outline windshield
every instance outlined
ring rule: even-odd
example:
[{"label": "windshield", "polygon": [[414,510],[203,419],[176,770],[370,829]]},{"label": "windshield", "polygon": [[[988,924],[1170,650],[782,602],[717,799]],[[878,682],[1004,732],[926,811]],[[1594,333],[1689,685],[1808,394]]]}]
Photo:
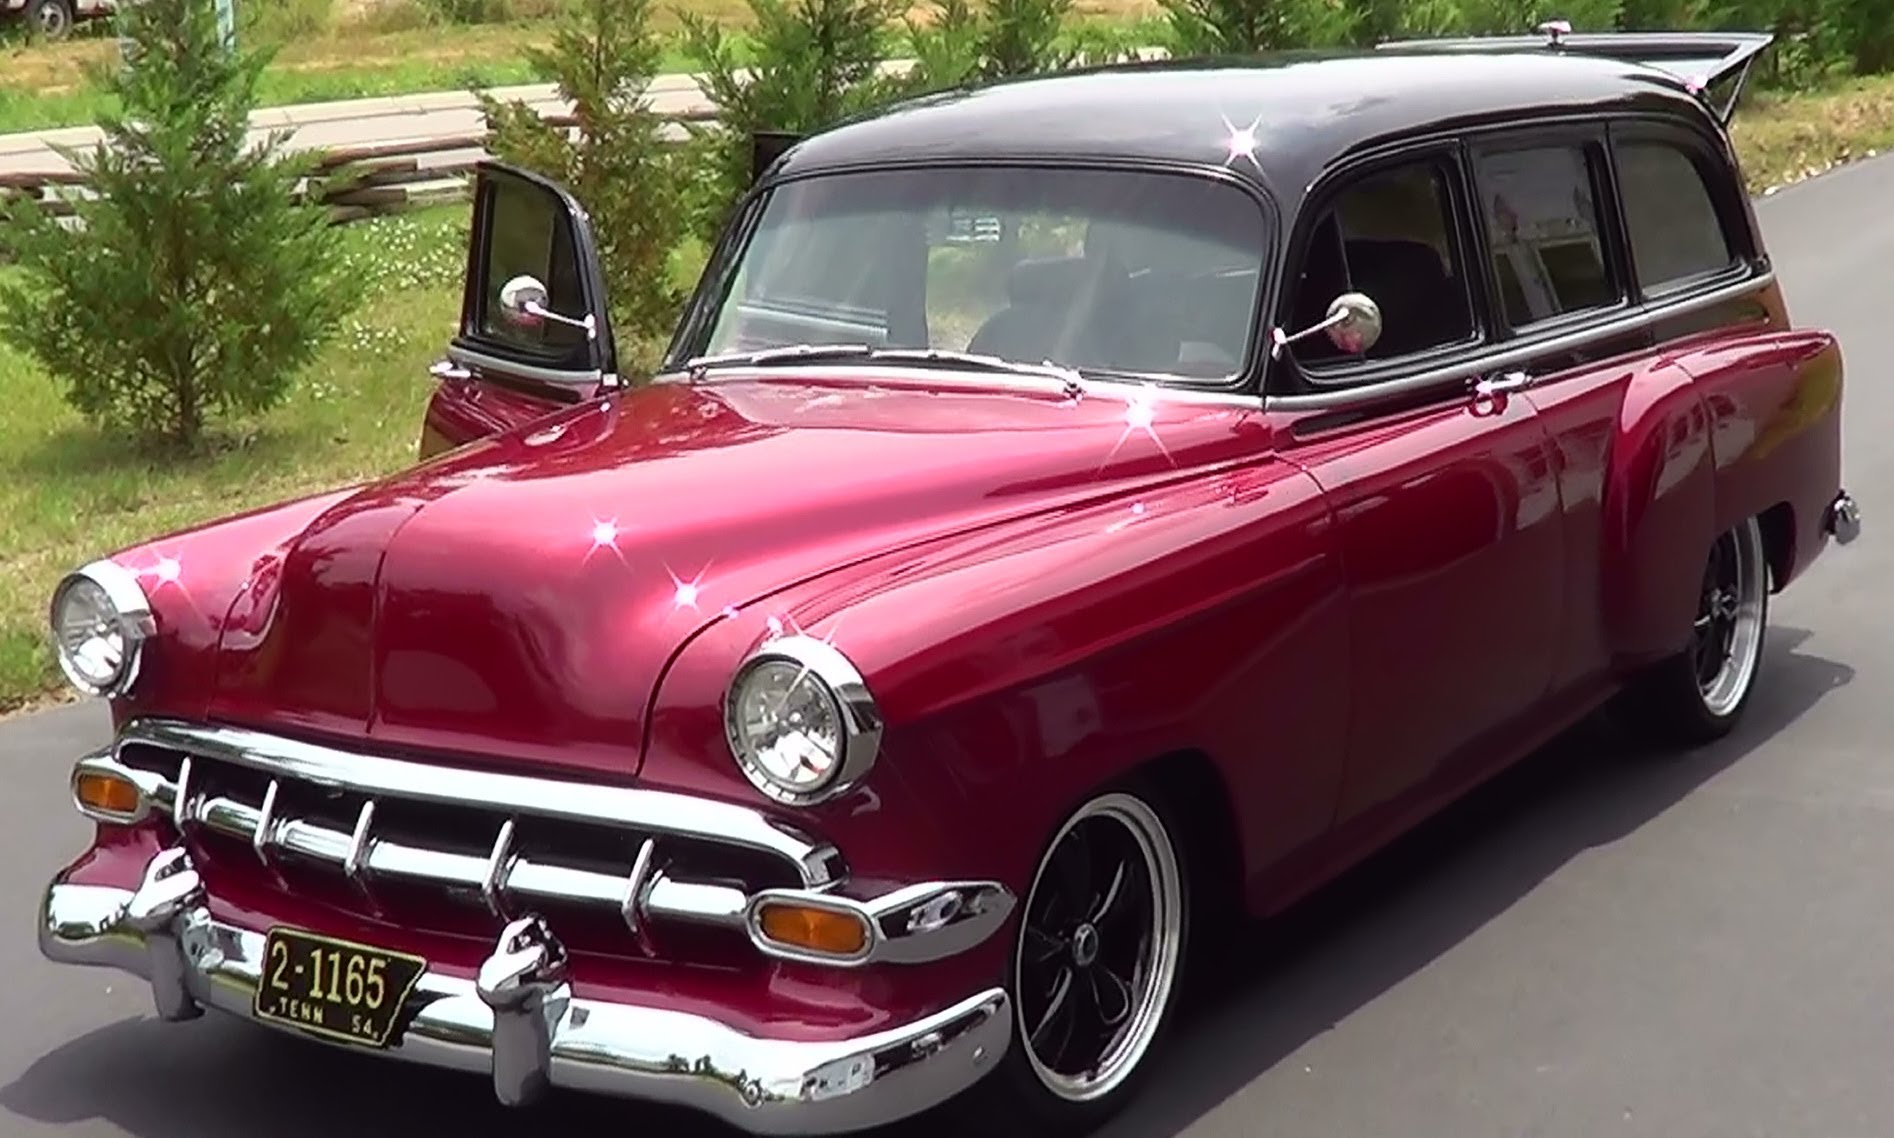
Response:
[{"label": "windshield", "polygon": [[1266,215],[1256,200],[1235,186],[1198,176],[1130,171],[964,167],[836,174],[787,183],[772,192],[713,312],[685,354],[698,357],[746,354],[803,345],[858,345],[868,349],[932,349],[1072,368],[1082,372],[1210,382],[1240,374],[1254,333],[1266,232]]}]

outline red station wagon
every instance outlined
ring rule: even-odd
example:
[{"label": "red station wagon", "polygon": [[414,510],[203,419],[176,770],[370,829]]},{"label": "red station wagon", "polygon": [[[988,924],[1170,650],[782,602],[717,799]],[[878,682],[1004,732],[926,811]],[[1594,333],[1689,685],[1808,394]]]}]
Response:
[{"label": "red station wagon", "polygon": [[109,698],[117,738],[75,766],[72,790],[97,839],[48,889],[39,932],[45,956],[143,976],[167,1020],[214,1009],[341,1045],[484,1075],[508,1105],[557,1087],[688,1106],[755,1134],[826,1134],[886,1124],[957,1098],[1039,1133],[1085,1130],[1123,1104],[1152,1064],[1191,959],[1228,919],[1273,914],[1610,699],[1650,736],[1686,746],[1730,732],[1761,678],[1768,600],[1860,522],[1839,481],[1842,357],[1832,335],[1792,325],[1739,177],[1725,125],[1763,35],[1572,35],[1550,26],[1540,37],[1402,45],[1345,57],[1148,64],[1044,77],[922,98],[790,144],[768,162],[712,256],[658,375],[634,387],[619,375],[590,221],[563,189],[497,164],[478,174],[464,312],[428,412],[423,462],[400,474],[161,537],[74,571],[51,602],[61,664],[78,689]]}]

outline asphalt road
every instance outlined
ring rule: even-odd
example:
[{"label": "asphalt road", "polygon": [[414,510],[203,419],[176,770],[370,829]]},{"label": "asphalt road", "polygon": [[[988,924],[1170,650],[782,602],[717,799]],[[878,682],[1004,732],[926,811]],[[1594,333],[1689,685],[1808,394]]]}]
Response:
[{"label": "asphalt road", "polygon": [[[1885,306],[1894,289],[1894,160],[1840,170],[1758,206],[1797,320],[1838,329],[1849,355],[1847,476],[1866,512],[1867,532],[1778,599],[1764,682],[1744,728],[1726,743],[1681,758],[1632,755],[1604,729],[1583,727],[1287,919],[1261,929],[1211,998],[1199,1000],[1145,1098],[1110,1135],[1323,1138],[1748,1138],[1881,1138],[1894,1133],[1894,768],[1885,757],[1894,732],[1894,609],[1881,591],[1894,568],[1894,451],[1875,443],[1894,412]],[[696,1138],[711,1132],[679,1116],[566,1095],[523,1115],[491,1106],[482,1082],[340,1053],[218,1018],[165,1026],[148,1017],[148,993],[127,977],[42,963],[30,931],[44,878],[83,845],[85,828],[64,802],[68,760],[107,733],[98,708],[76,706],[0,725],[0,843],[0,1136],[203,1138],[334,1135],[655,1133]]]}]

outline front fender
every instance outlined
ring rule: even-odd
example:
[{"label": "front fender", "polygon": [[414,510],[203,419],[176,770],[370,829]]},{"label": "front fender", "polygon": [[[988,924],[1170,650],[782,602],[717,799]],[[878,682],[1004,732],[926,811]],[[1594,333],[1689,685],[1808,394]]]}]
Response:
[{"label": "front fender", "polygon": [[147,654],[134,692],[113,701],[112,711],[116,724],[142,714],[164,714],[187,718],[204,718],[214,693],[219,646],[229,611],[249,581],[258,558],[290,542],[324,511],[353,491],[341,489],[278,503],[142,542],[111,555],[111,560],[138,575],[156,617],[157,633],[144,649]]},{"label": "front fender", "polygon": [[859,790],[808,812],[807,823],[835,841],[856,872],[907,880],[943,873],[996,879],[1023,890],[1058,819],[1092,791],[1157,756],[1189,749],[1216,762],[1236,811],[1246,863],[1254,867],[1322,832],[1332,816],[1346,722],[1347,640],[1341,572],[1326,501],[1308,475],[1274,460],[1190,475],[1144,491],[953,538],[808,583],[716,624],[683,649],[664,680],[652,716],[644,777],[724,791],[741,784],[723,740],[718,702],[736,664],[775,624],[830,639],[859,667],[889,723],[879,764]]}]

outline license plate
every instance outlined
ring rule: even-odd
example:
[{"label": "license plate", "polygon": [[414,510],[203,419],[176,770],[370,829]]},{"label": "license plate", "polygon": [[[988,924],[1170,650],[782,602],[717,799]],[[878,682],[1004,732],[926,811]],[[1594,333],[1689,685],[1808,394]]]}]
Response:
[{"label": "license plate", "polygon": [[376,1048],[386,1048],[409,996],[427,966],[423,958],[280,927],[268,932],[261,979],[253,1008],[257,1019],[295,1027],[325,1038]]}]

